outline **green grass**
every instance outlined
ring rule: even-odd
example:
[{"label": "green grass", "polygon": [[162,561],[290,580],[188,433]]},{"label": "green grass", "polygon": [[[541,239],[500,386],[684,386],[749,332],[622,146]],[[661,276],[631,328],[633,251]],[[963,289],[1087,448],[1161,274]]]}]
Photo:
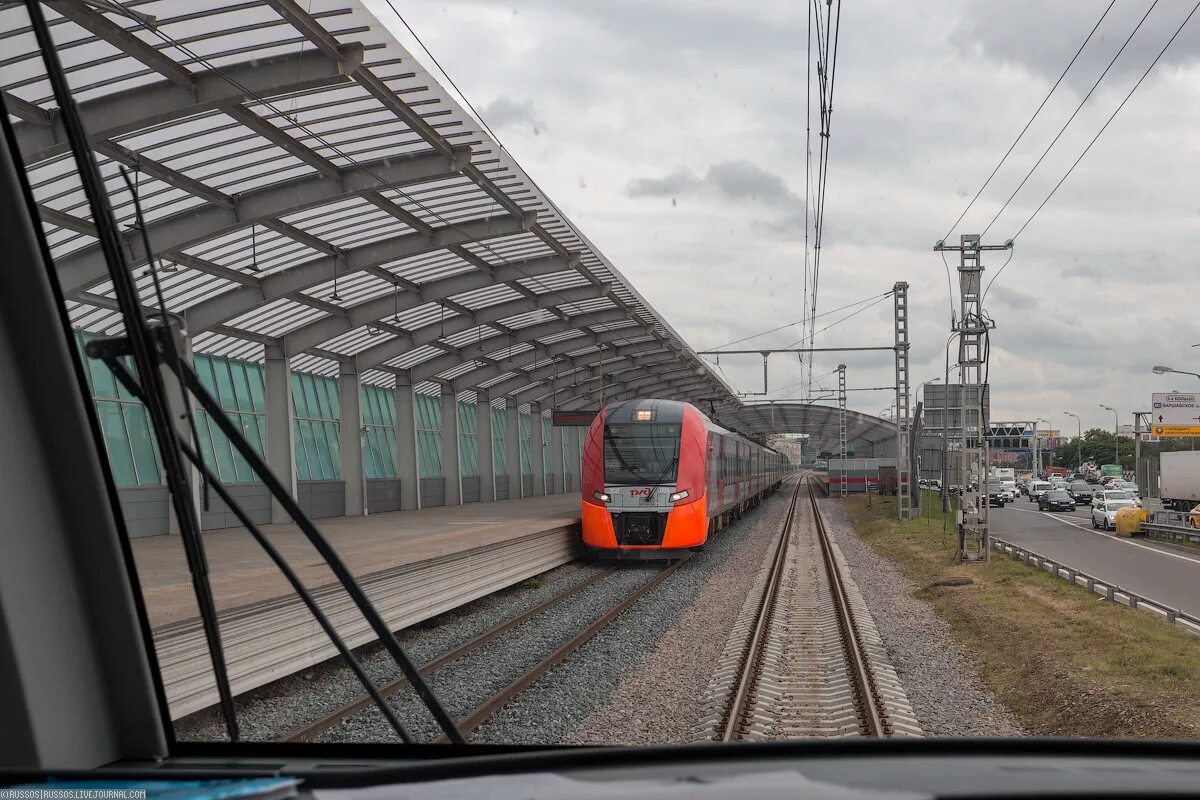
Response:
[{"label": "green grass", "polygon": [[[848,498],[848,514],[858,533],[875,552],[893,561],[918,587],[914,594],[930,603],[936,613],[948,622],[953,635],[977,664],[979,676],[1034,734],[1176,738],[1200,738],[1200,638],[1170,625],[1151,614],[1112,603],[1024,563],[995,553],[987,564],[954,564],[955,540],[953,515],[942,515],[936,494],[932,504],[921,509],[927,515],[901,524],[895,518],[895,498],[873,498],[870,509],[862,496]],[[936,581],[963,576],[972,578],[970,586],[934,587]]]}]

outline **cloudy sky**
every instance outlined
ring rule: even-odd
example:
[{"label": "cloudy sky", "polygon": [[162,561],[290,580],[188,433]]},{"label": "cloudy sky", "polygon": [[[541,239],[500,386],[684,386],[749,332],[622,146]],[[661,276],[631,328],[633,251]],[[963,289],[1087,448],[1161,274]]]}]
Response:
[{"label": "cloudy sky", "polygon": [[[523,167],[696,349],[707,349],[803,318],[806,54],[805,2],[728,3],[711,0],[509,0],[392,0]],[[942,375],[950,306],[945,265],[933,249],[1000,159],[1108,5],[1080,0],[900,3],[878,0],[845,4],[837,69],[818,315],[887,291],[900,279],[910,284],[913,381]],[[1198,12],[1098,142],[1023,234],[984,305],[994,319],[991,370],[993,420],[1044,418],[1063,428],[1075,427],[1064,411],[1079,413],[1086,426],[1113,425],[1101,402],[1128,413],[1148,406],[1150,392],[1200,388],[1189,375],[1151,375],[1153,363],[1200,371],[1200,280],[1200,18]],[[1161,0],[1078,115],[986,236],[997,244],[1015,235],[1122,100],[1193,6],[1193,0]],[[1088,47],[954,236],[984,229],[1087,93],[1153,0],[1116,0]],[[818,336],[817,346],[890,344],[893,336],[890,298]],[[844,354],[851,388],[893,383],[890,353]],[[800,362],[776,355],[771,363],[771,397],[801,397]],[[724,357],[719,365],[736,390],[761,391],[761,359]],[[891,402],[890,392],[856,392],[850,407],[875,414]],[[799,325],[746,343],[752,347],[790,345],[802,336]],[[403,43],[413,44],[385,3],[367,0]],[[815,358],[814,377],[837,367],[836,353]],[[1007,256],[998,252],[985,259],[985,281],[995,275]],[[850,312],[818,318],[818,330]]]}]

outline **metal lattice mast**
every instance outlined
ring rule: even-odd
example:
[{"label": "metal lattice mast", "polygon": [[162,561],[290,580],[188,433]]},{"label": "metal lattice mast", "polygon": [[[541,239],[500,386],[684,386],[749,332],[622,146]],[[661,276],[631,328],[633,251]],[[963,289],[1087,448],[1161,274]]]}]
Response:
[{"label": "metal lattice mast", "polygon": [[841,462],[841,474],[839,484],[840,488],[839,493],[843,499],[848,495],[847,478],[847,466],[848,450],[846,412],[846,365],[841,363],[838,367],[839,382],[838,397],[839,421],[839,439]]},{"label": "metal lattice mast", "polygon": [[959,254],[958,276],[959,308],[958,320],[953,328],[958,334],[959,398],[962,432],[954,443],[959,465],[958,479],[961,483],[958,531],[958,557],[960,561],[987,561],[991,544],[988,522],[987,479],[987,422],[985,418],[987,382],[988,334],[993,324],[983,315],[982,298],[983,265],[979,255],[985,250],[1006,250],[1012,247],[1011,239],[1001,245],[985,245],[980,243],[978,234],[963,234],[957,247],[938,242],[933,250],[956,250]]},{"label": "metal lattice mast", "polygon": [[907,282],[897,282],[894,286],[895,334],[895,363],[897,458],[897,504],[898,520],[910,520],[912,511],[911,452],[910,444],[911,422],[909,411],[909,347]]}]

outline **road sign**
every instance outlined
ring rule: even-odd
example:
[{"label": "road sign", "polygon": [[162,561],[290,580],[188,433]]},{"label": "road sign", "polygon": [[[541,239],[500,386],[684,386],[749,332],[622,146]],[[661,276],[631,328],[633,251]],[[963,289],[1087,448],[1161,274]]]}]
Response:
[{"label": "road sign", "polygon": [[[1200,395],[1193,393],[1153,393],[1152,398],[1152,409],[1150,421],[1152,428],[1160,426],[1171,427],[1193,427],[1200,428]],[[1195,434],[1161,434],[1165,435],[1197,435]]]},{"label": "road sign", "polygon": [[1200,425],[1159,425],[1155,424],[1151,426],[1151,435],[1155,437],[1200,437]]}]

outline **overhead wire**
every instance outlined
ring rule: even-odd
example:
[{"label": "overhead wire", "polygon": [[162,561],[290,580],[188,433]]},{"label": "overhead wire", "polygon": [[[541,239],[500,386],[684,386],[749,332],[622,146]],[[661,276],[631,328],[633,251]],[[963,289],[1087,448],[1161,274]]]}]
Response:
[{"label": "overhead wire", "polygon": [[[299,120],[295,114],[285,113],[271,101],[243,84],[213,63],[170,35],[163,32],[160,25],[150,26],[141,18],[117,0],[107,0],[109,7],[132,20],[140,27],[151,32],[167,45],[179,50],[197,63],[201,64],[249,98],[271,110],[281,117],[288,120],[315,140],[377,181],[383,189],[395,192],[406,202],[412,204],[450,229],[466,235],[466,231],[459,225],[393,183],[388,181]],[[508,266],[548,294],[552,291],[535,276],[529,275],[516,262],[510,261],[499,255],[486,240],[471,240],[467,242],[478,245],[500,262],[493,267]],[[612,346],[623,343],[631,343],[628,336],[619,336],[612,341],[600,344],[597,349],[602,351],[605,344]],[[585,310],[577,314],[597,325],[604,325],[592,313]],[[543,196],[553,208],[553,204],[542,192]],[[494,140],[496,135],[488,129]],[[566,306],[577,308],[573,303]],[[497,138],[496,145],[502,147]]]},{"label": "overhead wire", "polygon": [[1050,98],[1062,82],[1115,4],[1117,0],[1110,0],[1110,2],[1085,38],[1060,75],[997,164],[978,190],[942,238],[943,241],[947,240],[988,186],[1046,105]]},{"label": "overhead wire", "polygon": [[1051,141],[1009,197],[993,217],[981,234],[981,238],[990,230],[1040,165],[1079,113],[1140,29],[1150,14],[1158,4],[1160,0],[1153,0],[1137,24],[1126,38],[1116,53],[1109,62],[1059,131]]},{"label": "overhead wire", "polygon": [[[804,320],[789,323],[758,333],[711,348],[706,348],[712,350],[718,350],[756,338],[783,330],[801,324]],[[892,289],[886,292],[856,301],[818,315],[814,319],[824,317],[892,294]],[[810,319],[806,316],[805,320]]]},{"label": "overhead wire", "polygon": [[[1140,86],[1200,7],[1200,2],[1196,3],[1173,34],[1117,107],[1067,171],[1012,238],[1014,240],[1019,237],[1071,174]],[[993,280],[1000,275],[998,271]]]}]

